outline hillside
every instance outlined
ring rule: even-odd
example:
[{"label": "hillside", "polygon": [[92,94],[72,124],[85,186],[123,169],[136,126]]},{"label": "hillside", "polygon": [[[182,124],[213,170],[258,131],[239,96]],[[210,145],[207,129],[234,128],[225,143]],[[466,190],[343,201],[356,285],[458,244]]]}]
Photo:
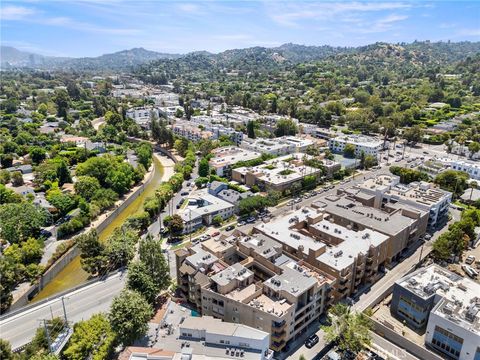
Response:
[{"label": "hillside", "polygon": [[23,67],[46,69],[73,69],[78,71],[87,70],[124,70],[159,59],[173,59],[179,57],[179,55],[162,53],[147,50],[143,48],[136,48],[121,51],[110,54],[106,54],[96,57],[69,58],[53,57],[49,57],[28,52],[24,52],[9,46],[2,46],[0,52],[0,62],[2,68]]}]

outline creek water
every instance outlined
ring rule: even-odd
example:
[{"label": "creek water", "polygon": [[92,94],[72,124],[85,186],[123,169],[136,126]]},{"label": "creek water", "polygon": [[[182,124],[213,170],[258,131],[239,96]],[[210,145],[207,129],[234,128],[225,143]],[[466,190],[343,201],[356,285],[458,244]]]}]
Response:
[{"label": "creek water", "polygon": [[[77,256],[61,271],[55,276],[55,278],[48,284],[33,298],[31,302],[35,302],[51,296],[83,283],[89,278],[89,274],[81,268],[80,260],[80,256]],[[114,229],[122,225],[128,217],[143,210],[143,205],[144,199],[154,194],[157,187],[162,181],[164,170],[160,161],[155,156],[153,157],[154,171],[153,178],[142,193],[117,216],[99,235],[100,241],[104,241],[113,233]]]}]

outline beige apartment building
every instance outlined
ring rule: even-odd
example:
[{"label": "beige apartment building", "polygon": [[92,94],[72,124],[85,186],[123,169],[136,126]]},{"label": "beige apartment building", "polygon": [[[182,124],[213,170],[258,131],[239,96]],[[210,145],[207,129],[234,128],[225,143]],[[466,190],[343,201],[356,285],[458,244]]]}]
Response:
[{"label": "beige apartment building", "polygon": [[285,252],[291,254],[336,279],[333,296],[337,299],[345,298],[357,292],[362,285],[375,283],[381,275],[381,271],[399,256],[406,247],[425,232],[428,214],[416,213],[406,210],[398,209],[391,213],[384,212],[377,209],[365,207],[354,199],[343,196],[331,196],[313,204],[314,207],[306,207],[290,212],[284,216],[263,224],[257,225],[254,229],[254,234],[259,233],[280,243]]},{"label": "beige apartment building", "polygon": [[270,348],[280,352],[289,340],[293,339],[304,332],[308,325],[318,318],[333,299],[331,291],[334,281],[333,277],[323,273],[312,265],[285,253],[280,243],[260,234],[251,237],[238,234],[225,239],[213,239],[189,248],[176,251],[178,284],[183,296],[196,307],[202,315],[212,316],[227,322],[240,323],[272,334]]}]

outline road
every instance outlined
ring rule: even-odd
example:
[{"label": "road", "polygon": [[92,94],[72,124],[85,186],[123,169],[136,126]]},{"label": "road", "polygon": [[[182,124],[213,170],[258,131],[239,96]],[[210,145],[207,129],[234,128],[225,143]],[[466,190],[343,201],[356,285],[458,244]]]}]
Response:
[{"label": "road", "polygon": [[[125,273],[116,273],[105,280],[96,282],[77,290],[72,291],[64,296],[65,307],[68,321],[75,322],[90,318],[94,313],[107,312],[113,299],[124,287],[125,283]],[[63,311],[61,298],[56,298],[39,304],[20,313],[4,318],[0,322],[0,328],[1,338],[9,341],[14,349],[28,343],[33,337],[37,329],[40,325],[41,320],[59,316],[63,318]]]}]

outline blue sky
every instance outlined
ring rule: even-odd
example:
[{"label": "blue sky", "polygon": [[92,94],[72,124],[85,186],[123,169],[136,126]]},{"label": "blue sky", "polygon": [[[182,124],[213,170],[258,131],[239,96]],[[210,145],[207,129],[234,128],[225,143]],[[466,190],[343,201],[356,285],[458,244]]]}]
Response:
[{"label": "blue sky", "polygon": [[94,56],[135,47],[171,53],[183,53],[199,50],[218,52],[228,49],[261,46],[271,47],[289,42],[310,45],[358,46],[380,41],[393,42],[410,42],[416,40],[480,41],[480,1],[310,1],[193,1],[187,2],[173,1],[69,0],[50,1],[46,0],[2,0],[0,5],[1,35],[1,44],[14,46],[22,50],[57,56]]}]

